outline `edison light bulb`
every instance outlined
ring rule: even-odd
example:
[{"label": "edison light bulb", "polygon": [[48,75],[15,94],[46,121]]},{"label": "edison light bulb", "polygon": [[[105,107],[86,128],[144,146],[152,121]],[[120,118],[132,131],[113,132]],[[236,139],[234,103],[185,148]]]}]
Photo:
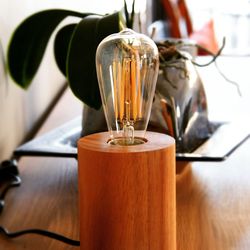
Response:
[{"label": "edison light bulb", "polygon": [[154,42],[148,37],[142,34],[137,33],[129,29],[125,29],[119,33],[108,36],[99,44],[96,54],[96,66],[99,85],[104,112],[108,128],[110,132],[110,143],[122,145],[134,145],[146,142],[145,134],[149,119],[154,95],[159,66],[158,49]]}]

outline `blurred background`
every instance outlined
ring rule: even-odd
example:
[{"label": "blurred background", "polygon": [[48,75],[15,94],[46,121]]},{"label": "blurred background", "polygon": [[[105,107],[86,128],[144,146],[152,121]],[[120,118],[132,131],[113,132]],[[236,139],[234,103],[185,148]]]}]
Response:
[{"label": "blurred background", "polygon": [[[48,112],[55,99],[65,85],[65,80],[57,68],[53,57],[51,41],[47,49],[46,54],[38,73],[29,89],[25,91],[16,86],[7,74],[6,64],[6,54],[8,46],[8,42],[16,26],[25,18],[29,15],[40,10],[52,8],[68,9],[75,10],[82,12],[109,13],[119,10],[123,7],[123,0],[108,0],[104,1],[94,0],[89,1],[85,0],[44,0],[40,1],[26,0],[4,0],[0,2],[0,161],[10,157],[13,150],[20,144],[30,137],[42,121],[42,119]],[[222,0],[218,1],[212,0],[208,1],[190,0],[185,1],[192,27],[192,32],[189,34],[185,18],[181,17],[178,21],[178,27],[180,31],[181,38],[189,37],[193,38],[197,38],[197,31],[201,32],[205,30],[210,34],[209,40],[210,44],[215,42],[218,47],[221,44],[222,38],[226,37],[226,46],[223,52],[226,55],[246,55],[250,54],[250,1],[246,0]],[[136,6],[137,20],[136,18],[134,29],[139,31],[139,19],[141,23],[141,31],[147,35],[151,32],[149,28],[152,23],[157,24],[158,32],[158,38],[174,36],[169,25],[172,21],[172,13],[168,8],[168,1],[154,0],[136,0]],[[212,28],[212,43],[211,40],[211,26]],[[130,6],[131,0],[126,2]],[[65,22],[70,22],[70,20],[65,20]]]}]

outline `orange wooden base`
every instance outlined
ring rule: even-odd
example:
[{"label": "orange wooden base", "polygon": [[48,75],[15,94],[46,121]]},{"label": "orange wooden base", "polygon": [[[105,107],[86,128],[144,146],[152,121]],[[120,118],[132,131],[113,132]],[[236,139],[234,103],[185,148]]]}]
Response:
[{"label": "orange wooden base", "polygon": [[82,250],[143,250],[147,249],[158,250],[176,250],[176,198],[175,165],[175,144],[172,138],[163,134],[148,132],[146,137],[149,141],[144,144],[133,146],[115,146],[107,143],[109,137],[109,133],[100,133],[88,136],[83,138],[78,141],[78,152],[80,211],[80,242]]}]

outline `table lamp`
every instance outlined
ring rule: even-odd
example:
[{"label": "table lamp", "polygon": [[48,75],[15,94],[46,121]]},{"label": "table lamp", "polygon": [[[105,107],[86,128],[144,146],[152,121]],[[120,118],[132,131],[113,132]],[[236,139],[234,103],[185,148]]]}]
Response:
[{"label": "table lamp", "polygon": [[146,132],[153,100],[159,65],[158,50],[155,44],[149,37],[135,32],[129,29],[125,29],[119,33],[108,36],[99,44],[96,53],[96,68],[104,112],[108,127],[108,132],[92,134],[82,138],[78,141],[79,195],[80,221],[80,241],[81,249],[96,250],[102,249],[107,250],[142,250],[147,249],[164,250],[176,248],[175,159],[175,143],[173,138],[167,135],[153,132]]}]

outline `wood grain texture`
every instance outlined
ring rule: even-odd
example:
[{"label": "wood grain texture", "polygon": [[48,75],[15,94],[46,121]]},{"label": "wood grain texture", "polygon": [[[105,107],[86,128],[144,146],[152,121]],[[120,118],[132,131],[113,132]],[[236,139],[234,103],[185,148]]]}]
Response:
[{"label": "wood grain texture", "polygon": [[199,162],[190,164],[177,176],[177,181],[176,185],[177,191],[177,250],[246,250],[250,249],[250,159],[249,155],[250,145],[250,140],[247,140],[244,144],[233,153],[226,161],[214,163],[212,162],[203,163]]},{"label": "wood grain texture", "polygon": [[147,249],[158,250],[176,249],[176,223],[175,178],[175,144],[173,139],[165,135],[154,133],[147,133],[148,142],[144,144],[133,146],[115,146],[107,143],[108,133],[101,133],[82,138],[78,143],[79,184],[80,222],[80,231],[81,249],[96,250],[143,250]]},{"label": "wood grain texture", "polygon": [[[48,230],[79,241],[79,225],[78,204],[77,195],[78,191],[77,180],[77,161],[72,159],[58,158],[45,158],[25,157],[19,162],[20,170],[20,175],[22,179],[22,183],[20,187],[14,188],[7,194],[5,207],[0,217],[0,225],[4,226],[10,231],[16,231],[25,229],[36,228]],[[31,234],[10,240],[0,235],[0,249],[22,250],[24,249],[33,250],[52,250],[56,249],[65,250],[76,250],[80,248],[67,245],[49,238]]]}]

